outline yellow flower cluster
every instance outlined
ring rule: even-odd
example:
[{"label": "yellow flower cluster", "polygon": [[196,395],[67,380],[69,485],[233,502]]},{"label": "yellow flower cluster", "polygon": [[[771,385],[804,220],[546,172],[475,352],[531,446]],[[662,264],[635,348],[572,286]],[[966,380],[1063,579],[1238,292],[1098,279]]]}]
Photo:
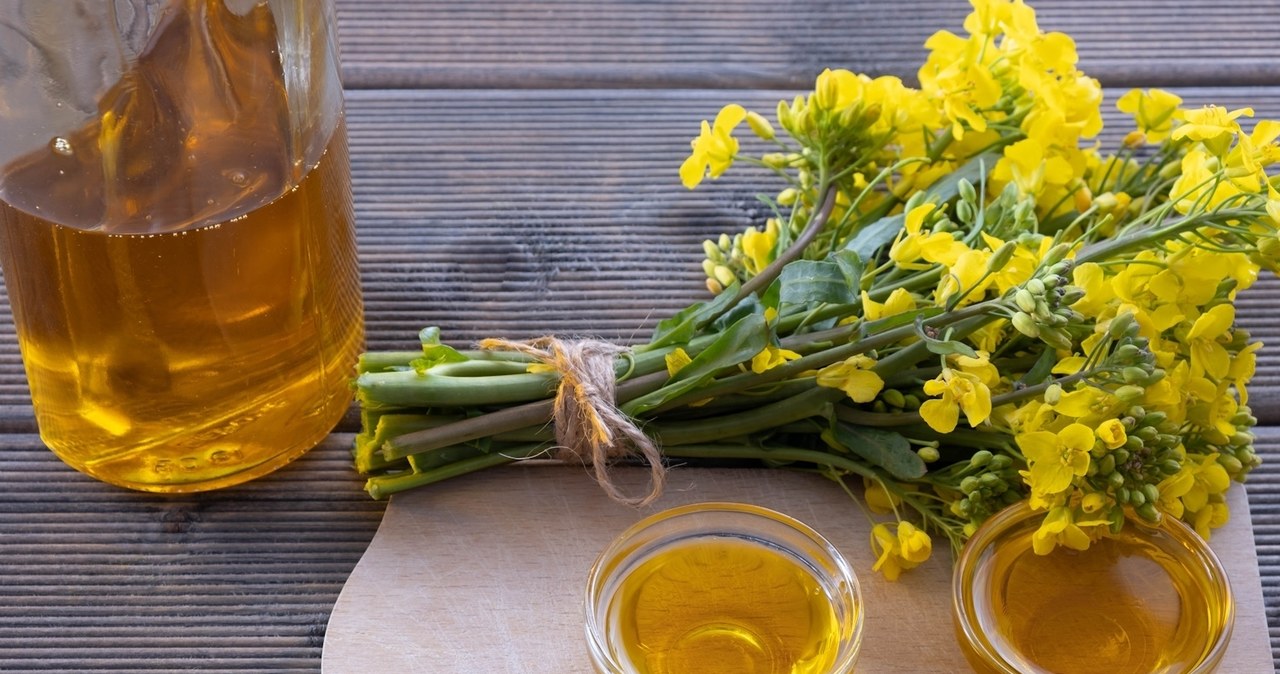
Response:
[{"label": "yellow flower cluster", "polygon": [[[973,0],[963,36],[943,29],[928,39],[917,90],[894,79],[826,69],[808,94],[778,104],[777,126],[733,104],[704,126],[680,175],[687,186],[721,174],[736,157],[771,171],[785,180],[766,225],[705,243],[708,287],[716,294],[761,276],[771,278],[796,257],[829,263],[851,285],[836,305],[831,291],[803,318],[776,285],[764,299],[775,326],[848,326],[875,346],[820,363],[804,374],[814,386],[844,391],[847,406],[835,415],[841,422],[893,428],[930,467],[924,478],[910,479],[877,470],[863,476],[869,503],[919,511],[925,526],[959,543],[996,510],[1021,498],[1046,513],[1034,547],[1043,554],[1060,545],[1080,550],[1133,515],[1154,522],[1166,515],[1187,519],[1204,536],[1227,520],[1224,491],[1255,466],[1247,388],[1260,346],[1235,327],[1235,294],[1253,284],[1262,269],[1280,270],[1280,189],[1266,171],[1280,159],[1280,122],[1262,119],[1246,130],[1252,109],[1186,108],[1179,96],[1157,89],[1128,91],[1115,102],[1136,124],[1116,153],[1103,156],[1092,141],[1102,129],[1102,88],[1077,68],[1076,45],[1068,35],[1041,30],[1034,10],[1022,0]],[[926,558],[928,533],[899,519],[897,531],[880,524],[872,535],[880,569],[892,578]],[[770,345],[753,358],[749,369],[759,374],[814,352]],[[730,132],[744,119],[759,138],[775,147],[757,158],[742,155]]]},{"label": "yellow flower cluster", "polygon": [[[840,482],[859,481],[875,523],[871,538],[877,569],[890,579],[930,558],[935,535],[958,547],[996,511],[1024,500],[1044,516],[1032,542],[1035,550],[1080,549],[1137,519],[1182,518],[1205,536],[1228,520],[1225,491],[1256,467],[1248,386],[1260,346],[1236,325],[1236,294],[1254,284],[1262,270],[1280,271],[1280,180],[1271,174],[1280,158],[1280,121],[1254,120],[1251,108],[1187,107],[1179,96],[1156,89],[1131,91],[1115,101],[1136,126],[1112,154],[1094,147],[1101,122],[1102,89],[1078,69],[1075,44],[1068,35],[1044,31],[1024,0],[974,0],[962,35],[942,30],[928,39],[919,88],[834,68],[819,73],[812,90],[777,104],[773,120],[733,103],[702,124],[678,175],[690,189],[745,163],[780,180],[759,224],[704,242],[706,285],[714,296],[660,322],[651,340],[616,359],[618,406],[673,459],[726,459],[816,470]],[[545,406],[493,410],[546,397],[555,368],[455,352],[424,330],[423,357],[403,361],[403,352],[370,359],[358,383],[367,427],[357,440],[357,463],[370,473],[370,493],[383,494],[546,451]],[[467,420],[467,430],[414,418],[424,410]],[[479,415],[492,436],[472,440]],[[470,376],[425,376],[436,367]],[[753,138],[734,137],[744,123]]]},{"label": "yellow flower cluster", "polygon": [[[1013,183],[1021,194],[1034,196],[1042,215],[1054,215],[1091,198],[1083,179],[1092,151],[1079,149],[1081,138],[1094,138],[1103,126],[1099,108],[1103,93],[1098,82],[1076,70],[1077,56],[1074,40],[1062,33],[1041,31],[1033,9],[1020,0],[973,0],[974,11],[963,24],[969,35],[962,37],[945,30],[934,34],[924,45],[931,51],[919,74],[922,90],[943,109],[962,157],[980,148],[1004,146],[992,176],[996,190]],[[1009,128],[1021,130],[1021,139],[1008,135]]]}]

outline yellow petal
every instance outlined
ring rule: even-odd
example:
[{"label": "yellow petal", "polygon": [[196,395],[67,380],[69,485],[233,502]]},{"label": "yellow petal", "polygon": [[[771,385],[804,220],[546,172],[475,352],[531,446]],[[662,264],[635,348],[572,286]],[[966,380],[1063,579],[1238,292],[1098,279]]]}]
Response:
[{"label": "yellow petal", "polygon": [[679,171],[680,176],[683,186],[688,189],[692,189],[698,186],[705,176],[706,169],[707,165],[703,154],[698,152],[693,152],[682,164]]},{"label": "yellow petal", "polygon": [[1079,372],[1086,362],[1085,356],[1070,356],[1060,360],[1052,369],[1052,373],[1069,375]]},{"label": "yellow petal", "polygon": [[1188,334],[1188,339],[1195,339],[1205,337],[1215,337],[1227,331],[1235,320],[1235,310],[1232,304],[1222,304],[1209,309],[1196,320]]},{"label": "yellow petal", "polygon": [[1063,445],[1070,449],[1078,451],[1087,451],[1093,447],[1095,443],[1095,435],[1092,429],[1083,424],[1077,423],[1072,423],[1058,433],[1058,437]]},{"label": "yellow petal", "polygon": [[1058,447],[1056,435],[1048,431],[1035,431],[1017,435],[1015,439],[1016,443],[1028,460],[1034,462],[1056,460],[1058,455]]},{"label": "yellow petal", "polygon": [[959,414],[959,409],[957,405],[940,400],[929,400],[922,403],[919,412],[924,421],[934,430],[941,433],[949,433],[954,430],[958,422]]},{"label": "yellow petal", "polygon": [[869,402],[875,399],[884,386],[884,381],[877,373],[867,370],[857,370],[848,374],[842,387],[852,401],[862,403]]},{"label": "yellow petal", "polygon": [[717,131],[730,131],[745,119],[746,115],[746,111],[741,105],[735,104],[728,104],[722,108],[715,118],[713,128]]},{"label": "yellow petal", "polygon": [[664,356],[668,376],[674,376],[682,369],[690,363],[692,359],[683,348],[677,348]]}]

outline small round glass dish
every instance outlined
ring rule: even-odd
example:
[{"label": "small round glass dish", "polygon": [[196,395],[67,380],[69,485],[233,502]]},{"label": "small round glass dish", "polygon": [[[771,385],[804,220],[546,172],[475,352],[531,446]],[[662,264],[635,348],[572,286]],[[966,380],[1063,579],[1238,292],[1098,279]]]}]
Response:
[{"label": "small round glass dish", "polygon": [[736,674],[743,672],[802,674],[841,674],[852,671],[862,640],[863,609],[860,587],[852,568],[826,539],[801,522],[774,511],[752,505],[715,502],[678,507],[649,516],[624,531],[603,552],[589,573],[586,594],[586,639],[595,669],[603,674]]},{"label": "small round glass dish", "polygon": [[953,617],[960,646],[973,667],[983,674],[1035,674],[1058,672],[1077,674],[1203,674],[1214,671],[1226,651],[1234,622],[1234,602],[1227,577],[1217,557],[1194,531],[1173,517],[1165,517],[1158,527],[1130,518],[1119,535],[1103,537],[1081,552],[1059,546],[1047,555],[1036,555],[1030,541],[1046,514],[1020,502],[994,515],[971,537],[961,554],[953,575]]}]

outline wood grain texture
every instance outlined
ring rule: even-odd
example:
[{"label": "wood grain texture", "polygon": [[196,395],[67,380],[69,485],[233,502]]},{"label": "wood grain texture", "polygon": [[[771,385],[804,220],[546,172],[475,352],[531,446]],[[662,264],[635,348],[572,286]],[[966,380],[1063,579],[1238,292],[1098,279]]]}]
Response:
[{"label": "wood grain texture", "polygon": [[[946,0],[779,2],[771,0],[739,0],[727,3],[694,3],[681,1],[585,0],[434,3],[417,0],[338,0],[345,82],[351,88],[584,88],[802,88],[824,67],[845,67],[863,72],[913,77],[924,56],[923,41],[939,28],[960,32],[968,3]],[[1280,9],[1274,0],[1241,0],[1224,9],[1203,0],[1041,0],[1035,3],[1042,29],[1066,32],[1077,40],[1083,70],[1111,86],[1280,84],[1279,51],[1269,32],[1257,28],[1280,21]]]},{"label": "wood grain texture", "polygon": [[0,435],[0,671],[229,671],[304,670],[316,668],[328,615],[344,580],[363,553],[380,520],[384,504],[369,499],[349,464],[351,436],[336,435],[294,464],[254,483],[214,493],[176,496],[137,494],[99,483],[64,466],[32,435]]}]

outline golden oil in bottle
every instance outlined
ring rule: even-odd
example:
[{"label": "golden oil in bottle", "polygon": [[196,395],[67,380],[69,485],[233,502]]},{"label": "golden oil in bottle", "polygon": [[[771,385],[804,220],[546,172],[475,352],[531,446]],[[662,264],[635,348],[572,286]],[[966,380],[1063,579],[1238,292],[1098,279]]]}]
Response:
[{"label": "golden oil in bottle", "polygon": [[636,674],[827,674],[836,658],[841,635],[832,601],[812,571],[791,555],[751,540],[726,536],[691,538],[665,547],[640,562],[621,580],[608,609],[607,627],[613,641]]},{"label": "golden oil in bottle", "polygon": [[95,120],[4,166],[0,207],[0,251],[39,427],[46,444],[68,464],[107,482],[149,491],[174,492],[225,487],[271,471],[317,444],[345,413],[352,395],[348,384],[363,338],[345,127],[339,109],[300,111],[317,117],[309,128],[333,130],[300,139],[294,132],[276,22],[266,2],[238,14],[218,0],[179,0],[168,6],[148,46],[115,87],[103,93]]},{"label": "golden oil in bottle", "polygon": [[[1215,591],[1205,586],[1204,575],[1176,556],[1178,549],[1164,532],[1129,524],[1120,534],[1100,539],[1084,552],[1059,547],[1044,557],[1033,553],[1031,539],[1034,526],[998,540],[974,576],[988,579],[974,591],[973,600],[983,638],[1000,657],[1021,673],[1142,674],[1191,671],[1207,657],[1206,635],[1220,634],[1233,611],[1214,602]],[[978,671],[997,671],[974,658],[971,645],[961,639]]]}]

